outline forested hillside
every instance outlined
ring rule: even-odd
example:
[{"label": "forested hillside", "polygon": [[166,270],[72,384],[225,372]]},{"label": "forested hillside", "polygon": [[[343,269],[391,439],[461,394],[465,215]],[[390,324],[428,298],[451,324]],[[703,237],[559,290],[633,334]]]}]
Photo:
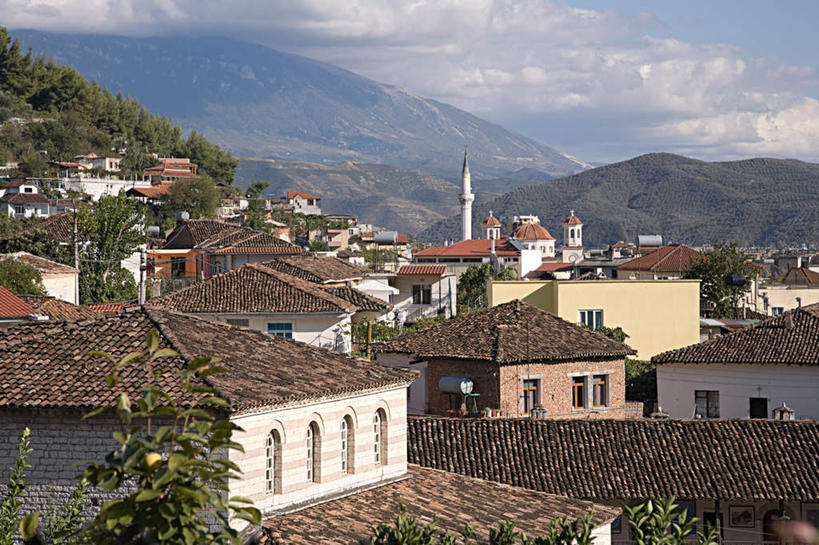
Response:
[{"label": "forested hillside", "polygon": [[[634,240],[637,234],[663,234],[666,240],[692,244],[706,244],[719,240],[732,239],[743,245],[763,245],[780,246],[805,242],[819,245],[819,164],[798,161],[761,158],[730,162],[707,162],[670,154],[658,153],[645,155],[562,178],[522,187],[495,199],[476,205],[473,214],[475,229],[490,209],[503,220],[509,221],[514,214],[537,214],[546,228],[556,237],[560,237],[560,224],[571,208],[585,222],[584,239],[587,245],[600,245],[620,240]],[[437,223],[418,235],[420,240],[436,242],[457,236],[459,228],[457,217]]]},{"label": "forested hillside", "polygon": [[185,138],[180,128],[167,118],[155,116],[140,105],[137,100],[120,94],[115,95],[94,82],[88,82],[73,68],[56,64],[30,51],[24,52],[18,40],[13,40],[6,29],[0,27],[0,165],[7,162],[21,162],[21,176],[43,176],[49,173],[48,161],[72,161],[77,154],[96,153],[100,155],[125,154],[121,166],[126,174],[137,174],[155,163],[148,153],[170,156],[189,157],[200,166],[199,172],[210,176],[219,181],[232,182],[238,162],[230,153],[209,142],[203,135],[193,132]]}]

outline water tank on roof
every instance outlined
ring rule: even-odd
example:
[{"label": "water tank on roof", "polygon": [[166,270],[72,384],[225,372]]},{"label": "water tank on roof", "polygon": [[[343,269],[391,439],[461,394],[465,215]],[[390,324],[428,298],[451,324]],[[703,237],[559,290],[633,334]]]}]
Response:
[{"label": "water tank on roof", "polygon": [[639,247],[658,247],[663,245],[663,237],[660,235],[638,235],[637,240]]},{"label": "water tank on roof", "polygon": [[394,245],[396,242],[398,234],[397,231],[381,231],[374,234],[374,242],[377,244],[387,244]]},{"label": "water tank on roof", "polygon": [[456,394],[471,394],[473,390],[473,383],[471,379],[464,377],[453,377],[443,377],[439,380],[438,387],[440,392]]}]

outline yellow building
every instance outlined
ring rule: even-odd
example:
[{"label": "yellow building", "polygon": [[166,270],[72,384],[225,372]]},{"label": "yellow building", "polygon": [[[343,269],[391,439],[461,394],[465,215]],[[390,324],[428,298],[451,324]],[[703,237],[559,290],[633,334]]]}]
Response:
[{"label": "yellow building", "polygon": [[555,314],[572,323],[584,323],[590,327],[621,327],[629,336],[626,342],[638,352],[637,358],[646,359],[659,353],[699,342],[699,280],[600,280],[596,281],[495,281],[487,284],[487,301],[492,306],[518,299]]}]

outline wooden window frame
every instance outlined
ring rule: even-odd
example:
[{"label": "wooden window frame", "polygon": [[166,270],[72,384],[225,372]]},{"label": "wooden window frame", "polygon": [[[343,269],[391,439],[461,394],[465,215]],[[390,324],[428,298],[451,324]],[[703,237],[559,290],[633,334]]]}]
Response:
[{"label": "wooden window frame", "polygon": [[[574,376],[572,379],[572,409],[577,411],[580,410],[585,410],[587,402],[586,398],[587,376]],[[579,399],[581,405],[576,404]],[[578,389],[580,393],[578,395]]]},{"label": "wooden window frame", "polygon": [[[592,376],[592,408],[605,408],[609,406],[608,393],[608,375],[602,374]],[[598,388],[602,388],[602,396],[598,396]]]},{"label": "wooden window frame", "polygon": [[[539,404],[540,400],[541,381],[538,379],[528,378],[530,379],[522,379],[523,404],[522,413],[525,416],[529,415],[534,407]],[[528,394],[530,392],[534,392],[534,402],[531,407],[527,407],[530,398]],[[527,386],[527,383],[531,383],[532,384]]]}]

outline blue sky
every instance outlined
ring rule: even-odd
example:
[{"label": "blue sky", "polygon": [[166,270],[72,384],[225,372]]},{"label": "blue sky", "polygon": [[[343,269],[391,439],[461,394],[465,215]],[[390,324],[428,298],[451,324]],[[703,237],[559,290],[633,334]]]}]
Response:
[{"label": "blue sky", "polygon": [[819,20],[819,1],[703,0],[671,1],[617,0],[313,0],[0,0],[1,24],[15,28],[92,33],[149,35],[175,33],[220,34],[255,42],[332,63],[365,76],[458,106],[589,162],[609,162],[655,151],[668,151],[711,160],[726,160],[757,156],[790,157],[819,162],[819,35],[814,28]]}]

